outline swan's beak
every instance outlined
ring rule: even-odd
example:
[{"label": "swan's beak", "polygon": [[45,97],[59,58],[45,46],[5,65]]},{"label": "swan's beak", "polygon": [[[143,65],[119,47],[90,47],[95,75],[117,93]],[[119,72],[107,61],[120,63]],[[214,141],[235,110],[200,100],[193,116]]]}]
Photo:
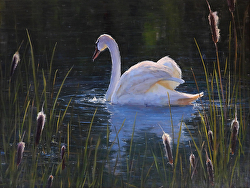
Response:
[{"label": "swan's beak", "polygon": [[97,49],[99,48],[96,48],[92,58],[93,60],[93,61],[97,58],[100,53],[101,52]]}]

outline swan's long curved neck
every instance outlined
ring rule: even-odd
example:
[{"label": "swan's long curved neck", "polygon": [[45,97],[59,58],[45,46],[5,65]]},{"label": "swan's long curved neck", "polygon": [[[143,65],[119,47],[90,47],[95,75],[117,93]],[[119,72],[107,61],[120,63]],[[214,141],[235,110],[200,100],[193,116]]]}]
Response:
[{"label": "swan's long curved neck", "polygon": [[106,100],[109,101],[110,101],[115,89],[118,82],[121,76],[121,59],[119,49],[117,43],[112,39],[108,41],[107,42],[107,46],[109,50],[111,55],[112,65],[112,70],[111,75],[110,82],[106,95]]}]

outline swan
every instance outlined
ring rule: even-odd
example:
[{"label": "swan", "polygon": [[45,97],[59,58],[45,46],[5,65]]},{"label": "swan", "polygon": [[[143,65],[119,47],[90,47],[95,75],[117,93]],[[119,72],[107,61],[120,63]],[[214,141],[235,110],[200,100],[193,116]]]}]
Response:
[{"label": "swan", "polygon": [[105,96],[106,101],[110,101],[112,105],[113,104],[118,104],[123,105],[127,104],[132,105],[140,105],[165,106],[170,104],[173,105],[191,105],[192,102],[203,96],[203,92],[196,94],[189,94],[176,91],[175,88],[185,82],[182,78],[182,74],[181,70],[177,64],[174,60],[167,56],[163,57],[159,61],[155,62],[151,61],[143,61],[136,64],[131,67],[125,72],[121,76],[121,59],[119,50],[118,46],[116,42],[111,36],[107,34],[103,34],[97,39],[96,44],[96,48],[93,57],[93,61],[97,58],[100,53],[101,52],[108,48],[110,52],[111,56],[112,64],[112,68],[110,82],[108,89]]}]

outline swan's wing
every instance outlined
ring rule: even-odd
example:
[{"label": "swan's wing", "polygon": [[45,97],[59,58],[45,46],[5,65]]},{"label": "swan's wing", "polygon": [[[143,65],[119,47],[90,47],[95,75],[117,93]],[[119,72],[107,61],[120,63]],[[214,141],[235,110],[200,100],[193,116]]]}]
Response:
[{"label": "swan's wing", "polygon": [[180,68],[176,62],[171,58],[167,56],[164,57],[157,61],[157,65],[158,64],[164,65],[170,68],[172,72],[172,76],[178,78],[180,78],[181,80],[182,76],[182,72]]},{"label": "swan's wing", "polygon": [[175,85],[180,85],[178,84],[184,83],[184,80],[172,76],[172,72],[170,68],[166,66],[152,62],[153,61],[144,61],[133,66],[122,75],[119,82],[118,83],[115,90],[114,95],[118,98],[124,94],[139,94],[146,93],[155,84],[160,82],[165,88],[166,85],[169,89],[173,90]]}]

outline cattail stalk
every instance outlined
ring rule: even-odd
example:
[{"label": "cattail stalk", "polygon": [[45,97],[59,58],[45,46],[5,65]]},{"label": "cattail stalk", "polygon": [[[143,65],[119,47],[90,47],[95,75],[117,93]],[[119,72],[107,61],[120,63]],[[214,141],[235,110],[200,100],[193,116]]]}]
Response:
[{"label": "cattail stalk", "polygon": [[205,148],[206,154],[206,162],[207,170],[209,178],[211,184],[214,185],[214,174],[213,165],[211,161],[208,156],[207,150]]},{"label": "cattail stalk", "polygon": [[168,159],[170,164],[173,166],[173,160],[172,151],[170,143],[171,143],[171,138],[168,134],[164,132],[161,126],[159,125],[161,128],[163,132],[162,138],[165,152],[166,153],[165,155]]},{"label": "cattail stalk", "polygon": [[[209,9],[209,13],[208,18],[210,26],[212,37],[216,50],[217,64],[219,76],[220,82],[221,96],[222,94],[222,100],[224,104],[224,120],[226,120],[226,105],[224,95],[224,90],[223,90],[221,74],[219,58],[218,51],[217,41],[218,42],[220,38],[220,31],[218,27],[219,21],[219,17],[217,16],[217,12],[212,12],[211,8],[208,1],[206,0]],[[224,122],[221,123],[224,124]]]},{"label": "cattail stalk", "polygon": [[51,188],[52,187],[53,179],[54,178],[53,175],[50,175],[47,181],[47,188]]},{"label": "cattail stalk", "polygon": [[236,119],[232,120],[231,125],[231,147],[230,147],[232,155],[234,155],[236,148],[237,138],[239,127],[239,123],[237,119],[237,115],[235,111],[235,118]]},{"label": "cattail stalk", "polygon": [[235,56],[234,65],[235,73],[236,75],[236,71],[237,57],[237,35],[235,21],[234,15],[235,7],[236,0],[227,0],[228,5],[230,13],[231,13],[233,21],[234,33],[234,38],[235,42],[234,40],[235,46],[234,46],[235,48]]},{"label": "cattail stalk", "polygon": [[66,148],[64,144],[61,148],[61,155],[62,165],[62,169],[63,171],[66,165],[65,164],[65,152]]},{"label": "cattail stalk", "polygon": [[42,111],[38,113],[37,118],[37,129],[36,138],[36,142],[35,140],[36,145],[38,145],[40,140],[40,137],[42,133],[44,127],[46,115],[44,113],[42,108]]}]

